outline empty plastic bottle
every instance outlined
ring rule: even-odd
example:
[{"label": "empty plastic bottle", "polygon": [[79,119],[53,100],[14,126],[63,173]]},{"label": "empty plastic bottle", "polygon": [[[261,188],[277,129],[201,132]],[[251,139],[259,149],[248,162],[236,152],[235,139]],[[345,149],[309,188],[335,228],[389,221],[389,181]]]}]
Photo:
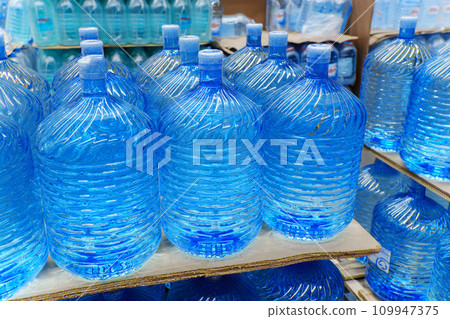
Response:
[{"label": "empty plastic bottle", "polygon": [[201,42],[209,42],[211,39],[212,14],[212,5],[210,0],[197,0],[194,4],[193,24],[192,27],[193,34],[199,37]]},{"label": "empty plastic bottle", "polygon": [[[247,163],[246,157],[250,155],[242,139],[255,145],[260,137],[259,111],[256,105],[246,98],[222,84],[222,52],[217,50],[204,50],[199,53],[200,84],[174,99],[161,111],[159,127],[163,135],[172,137],[169,143],[175,158],[160,169],[162,206],[161,210],[166,212],[163,218],[163,229],[168,239],[184,252],[209,258],[222,257],[235,253],[243,249],[254,240],[260,230],[262,222],[260,209],[259,166],[254,160]],[[201,143],[212,146],[216,145],[219,152],[229,145],[223,157],[214,157],[216,149],[211,147],[201,150]],[[183,200],[172,206],[173,200],[179,197],[180,191],[184,193]],[[205,156],[206,160],[199,154],[192,151],[193,147]]]},{"label": "empty plastic bottle", "polygon": [[447,52],[433,58],[425,63],[419,68],[414,76],[406,117],[401,146],[400,154],[407,167],[415,173],[444,180],[450,180],[450,95],[448,94],[450,87],[450,52]]},{"label": "empty plastic bottle", "polygon": [[29,19],[28,14],[28,7],[27,0],[9,0],[8,5],[6,21],[6,25],[5,28],[7,32],[11,33],[12,37],[12,42],[23,44],[27,44],[31,39],[31,35]]},{"label": "empty plastic bottle", "polygon": [[274,31],[269,33],[269,54],[268,59],[259,64],[253,66],[246,71],[235,76],[234,82],[236,90],[244,94],[254,102],[262,106],[269,96],[275,91],[285,85],[293,82],[304,75],[304,70],[297,64],[287,59],[287,42],[288,34],[284,31]]},{"label": "empty plastic bottle", "polygon": [[178,96],[182,93],[191,89],[199,84],[200,74],[198,67],[199,37],[195,36],[184,36],[180,38],[180,43],[181,65],[173,70],[163,75],[159,80],[152,83],[146,93],[148,103],[147,104],[146,112],[156,124],[158,121],[160,110],[164,108],[170,100]]},{"label": "empty plastic bottle", "polygon": [[267,7],[268,21],[266,21],[267,31],[276,31],[287,30],[286,17],[286,10],[287,0],[267,0]]},{"label": "empty plastic bottle", "polygon": [[149,117],[135,107],[108,94],[106,87],[107,68],[105,59],[100,56],[88,56],[78,61],[83,89],[83,97],[69,107],[61,107],[40,124],[37,136],[38,159],[43,204],[50,250],[53,260],[62,268],[72,273],[91,280],[102,280],[127,274],[139,268],[158,248],[161,237],[159,218],[159,211],[157,178],[133,168],[126,154],[127,147],[135,148],[143,134],[150,133],[153,129]]},{"label": "empty plastic bottle", "polygon": [[128,25],[128,32],[129,42],[133,44],[146,44],[150,43],[151,39],[151,20],[150,15],[149,6],[146,0],[131,0],[127,3]]},{"label": "empty plastic bottle", "polygon": [[222,4],[220,0],[211,0],[212,12],[211,32],[211,36],[216,40],[220,40],[222,24],[222,21],[224,13],[224,9]]},{"label": "empty plastic bottle", "polygon": [[78,29],[81,24],[81,10],[79,4],[74,0],[59,0],[56,4],[56,12],[59,23],[59,25],[61,36],[61,45],[79,45],[79,38]]},{"label": "empty plastic bottle", "polygon": [[339,83],[345,86],[348,85],[353,85],[356,79],[357,50],[351,41],[347,41],[339,45],[339,56],[337,69],[338,79]]},{"label": "empty plastic bottle", "polygon": [[[434,261],[433,271],[428,290],[427,300],[436,301],[450,301],[450,287],[448,284],[448,278],[450,278],[450,231],[447,231],[441,238],[439,243],[437,249]],[[449,217],[450,215],[450,208],[449,210]]]},{"label": "empty plastic bottle", "polygon": [[263,183],[265,191],[263,195],[263,216],[267,225],[288,237],[303,240],[320,240],[330,238],[342,231],[352,221],[366,118],[364,106],[352,93],[336,82],[329,80],[328,72],[331,50],[330,46],[325,44],[313,44],[308,46],[308,63],[306,76],[279,90],[276,95],[265,107],[263,138],[272,141],[263,146],[264,154],[267,165],[263,167]]},{"label": "empty plastic bottle", "polygon": [[180,63],[179,40],[179,26],[175,25],[165,25],[162,27],[164,39],[163,50],[147,59],[138,69],[135,76],[136,82],[144,92],[147,91],[147,87],[163,75],[177,67]]},{"label": "empty plastic bottle", "polygon": [[105,25],[104,27],[106,32],[105,41],[107,44],[116,45],[123,45],[128,43],[127,28],[128,28],[126,6],[123,0],[107,0],[104,5]]},{"label": "empty plastic bottle", "polygon": [[101,0],[82,0],[81,7],[81,21],[83,27],[97,27],[99,31],[99,38],[104,39],[105,37],[103,29],[101,29],[105,27],[104,18],[104,9],[100,1]]},{"label": "empty plastic bottle", "polygon": [[162,26],[170,24],[172,17],[172,10],[170,5],[167,0],[151,0],[149,7],[151,26],[151,42],[157,44],[163,44],[163,33]]},{"label": "empty plastic bottle", "polygon": [[167,301],[257,301],[259,298],[251,281],[242,274],[232,274],[232,275],[213,277],[203,277],[176,282],[172,284],[167,297]]},{"label": "empty plastic bottle", "polygon": [[385,46],[377,48],[368,55],[364,63],[363,75],[360,98],[367,110],[367,123],[365,141],[367,146],[387,151],[399,151],[400,142],[411,85],[415,69],[430,58],[431,54],[424,44],[414,39],[414,35],[417,18],[411,17],[403,17],[398,39]]},{"label": "empty plastic bottle", "polygon": [[448,220],[445,209],[434,201],[424,196],[426,189],[412,180],[409,192],[391,196],[377,204],[374,210],[371,234],[382,246],[381,253],[369,256],[366,274],[366,278],[371,288],[382,300],[399,300],[403,301],[422,300],[426,299],[428,285],[431,275],[434,256],[438,241],[448,226]]},{"label": "empty plastic bottle", "polygon": [[176,24],[180,26],[180,35],[188,35],[192,33],[192,22],[193,6],[191,0],[174,0],[172,7],[172,24]]},{"label": "empty plastic bottle", "polygon": [[230,82],[234,83],[235,76],[242,72],[246,71],[251,67],[267,59],[268,57],[268,50],[262,46],[261,40],[263,24],[247,24],[247,45],[225,59],[223,68],[224,70],[224,75]]},{"label": "empty plastic bottle", "polygon": [[305,262],[288,266],[272,269],[266,269],[247,273],[249,277],[257,289],[261,301],[342,301],[344,293],[344,282],[341,273],[331,261],[327,260],[320,260],[318,261]]},{"label": "empty plastic bottle", "polygon": [[28,9],[31,32],[33,40],[36,45],[45,47],[59,45],[61,41],[60,36],[60,29],[53,0],[30,0]]},{"label": "empty plastic bottle", "polygon": [[45,235],[43,218],[38,199],[33,196],[33,186],[34,172],[29,138],[25,132],[14,120],[0,114],[0,191],[1,195],[0,206],[0,251],[0,294],[0,300],[8,299],[21,287],[33,280],[44,266],[47,259],[48,253]]}]

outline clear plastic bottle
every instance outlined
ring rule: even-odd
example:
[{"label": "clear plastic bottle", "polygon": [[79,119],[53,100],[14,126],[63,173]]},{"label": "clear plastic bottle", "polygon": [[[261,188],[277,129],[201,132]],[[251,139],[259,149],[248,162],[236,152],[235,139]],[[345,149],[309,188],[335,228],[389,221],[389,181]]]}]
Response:
[{"label": "clear plastic bottle", "polygon": [[446,28],[450,28],[450,0],[443,0],[442,6],[441,13],[440,27]]},{"label": "clear plastic bottle", "polygon": [[232,274],[232,275],[213,277],[203,277],[176,282],[172,284],[167,297],[167,301],[257,301],[259,299],[254,286],[246,276],[242,274]]},{"label": "clear plastic bottle", "polygon": [[356,77],[357,55],[357,51],[355,47],[351,41],[347,41],[339,45],[339,56],[337,69],[338,77],[338,82],[344,86],[348,85],[352,85],[355,83]]},{"label": "clear plastic bottle", "polygon": [[336,18],[334,18],[338,21],[342,21],[338,28],[337,32],[341,33],[345,33],[346,29],[345,28],[347,24],[347,22],[350,17],[352,10],[353,6],[352,4],[352,0],[332,0],[333,4],[333,13]]},{"label": "clear plastic bottle", "polygon": [[301,32],[303,33],[321,35],[336,34],[341,32],[343,21],[341,14],[336,14],[334,11],[334,5],[333,0],[313,0],[308,3],[306,3],[302,13],[302,18],[299,20],[302,24]]},{"label": "clear plastic bottle", "polygon": [[266,27],[268,31],[278,31],[287,30],[287,21],[286,12],[287,0],[267,0],[267,13],[266,11],[267,16]]},{"label": "clear plastic bottle", "polygon": [[6,20],[7,9],[9,0],[1,0],[0,3],[0,28],[5,28]]},{"label": "clear plastic bottle", "polygon": [[344,296],[344,282],[341,273],[331,261],[327,260],[321,260],[317,261],[306,262],[278,268],[254,271],[247,274],[255,286],[262,301],[342,301]]},{"label": "clear plastic bottle", "polygon": [[423,64],[416,72],[414,76],[406,117],[402,139],[400,154],[407,167],[414,172],[422,175],[443,180],[450,180],[450,97],[449,93],[450,87],[450,51],[437,56]]},{"label": "clear plastic bottle", "polygon": [[129,43],[134,44],[146,44],[150,43],[151,39],[151,22],[149,6],[146,0],[131,0],[127,3],[128,25],[128,31]]},{"label": "clear plastic bottle", "polygon": [[386,151],[399,152],[400,142],[411,85],[415,69],[431,57],[429,50],[423,43],[414,39],[415,29],[417,18],[411,17],[403,17],[398,39],[369,53],[364,63],[363,76],[362,80],[360,98],[367,110],[367,122],[365,144],[370,147]]},{"label": "clear plastic bottle", "polygon": [[126,66],[130,66],[130,58],[127,52],[124,48],[107,48],[105,55],[105,56],[109,61],[122,64]]},{"label": "clear plastic bottle", "polygon": [[79,4],[74,0],[59,0],[56,5],[56,12],[59,23],[59,25],[61,36],[61,45],[79,45],[79,38],[78,29],[81,24],[81,10]]},{"label": "clear plastic bottle", "polygon": [[0,114],[0,190],[2,197],[0,204],[0,249],[0,275],[0,300],[8,299],[21,287],[32,281],[44,266],[46,262],[48,254],[43,218],[38,199],[33,196],[33,186],[34,172],[29,138],[19,124],[10,118]]},{"label": "clear plastic bottle", "polygon": [[127,32],[128,27],[126,7],[124,0],[107,0],[104,6],[105,24],[104,29],[105,27],[106,33],[105,40],[107,44],[116,45],[123,45],[128,43],[128,39]]},{"label": "clear plastic bottle", "polygon": [[11,33],[12,37],[12,42],[23,44],[27,44],[31,39],[31,33],[29,20],[28,13],[28,7],[27,0],[9,0],[8,5],[6,21],[6,24],[5,28],[7,32]]},{"label": "clear plastic bottle", "polygon": [[144,48],[140,47],[135,47],[137,48],[132,48],[130,52],[129,51],[131,58],[132,61],[130,66],[133,73],[134,73],[138,70],[140,65],[144,63],[148,58],[148,55]]},{"label": "clear plastic bottle", "polygon": [[151,0],[149,7],[151,26],[151,43],[158,44],[163,44],[163,35],[162,26],[170,24],[172,16],[172,9],[170,5],[167,0]]},{"label": "clear plastic bottle", "polygon": [[62,55],[63,56],[62,52],[59,50],[48,49],[50,50],[43,49],[39,49],[37,55],[37,72],[42,76],[49,82],[51,82],[55,72],[63,65]]},{"label": "clear plastic bottle", "polygon": [[259,105],[263,105],[270,95],[278,89],[285,85],[293,82],[304,75],[304,70],[298,65],[292,62],[287,59],[287,44],[288,34],[284,31],[274,31],[269,33],[269,54],[268,59],[259,64],[255,65],[244,72],[236,75],[234,80],[235,88],[239,92],[244,94],[254,102]]},{"label": "clear plastic bottle", "polygon": [[105,28],[104,17],[104,9],[100,0],[81,0],[81,17],[82,27],[97,27],[99,31],[99,39],[105,39],[105,35],[103,29]]},{"label": "clear plastic bottle", "polygon": [[272,140],[263,146],[264,156],[267,165],[263,167],[263,183],[265,191],[263,195],[263,220],[273,229],[288,237],[303,240],[321,240],[331,238],[343,230],[352,221],[366,118],[364,106],[350,91],[328,78],[328,68],[331,52],[330,46],[325,44],[313,44],[308,46],[308,63],[306,76],[279,90],[276,95],[265,107],[263,138]]},{"label": "clear plastic bottle", "polygon": [[191,0],[174,0],[172,7],[172,18],[171,23],[180,25],[180,36],[189,35],[192,33],[192,24],[193,6]]},{"label": "clear plastic bottle", "polygon": [[337,81],[338,79],[338,70],[339,56],[339,52],[337,49],[333,44],[333,42],[325,42],[325,43],[330,45],[331,47],[331,56],[329,66],[329,78],[334,81]]},{"label": "clear plastic bottle", "polygon": [[287,0],[286,9],[286,28],[290,31],[294,32],[297,31],[297,22],[300,15],[301,7],[303,0]]},{"label": "clear plastic bottle", "polygon": [[233,84],[235,76],[247,70],[251,67],[267,59],[268,57],[268,50],[262,46],[261,40],[263,24],[247,24],[247,45],[233,54],[225,58],[223,67],[224,71],[224,76]]},{"label": "clear plastic bottle", "polygon": [[198,85],[200,80],[200,73],[198,67],[199,37],[195,36],[184,36],[180,38],[180,45],[181,65],[173,70],[165,74],[156,82],[152,83],[146,92],[147,102],[146,112],[156,124],[158,121],[160,112],[167,104],[171,100]]},{"label": "clear plastic bottle", "polygon": [[[450,278],[450,231],[447,231],[441,238],[439,243],[437,249],[434,261],[433,271],[428,290],[427,300],[434,301],[450,301],[450,287],[448,284],[448,278]],[[449,210],[449,217],[450,215],[450,208]]]},{"label": "clear plastic bottle", "polygon": [[[163,229],[168,239],[182,250],[190,254],[210,258],[224,257],[242,250],[254,240],[259,232],[262,224],[260,198],[261,190],[256,183],[260,183],[259,166],[255,161],[242,165],[250,154],[241,140],[247,140],[255,146],[260,137],[261,128],[258,107],[245,97],[222,84],[222,67],[223,53],[218,50],[204,50],[199,53],[200,85],[174,99],[161,111],[159,124],[162,134],[171,137],[169,144],[176,158],[160,169],[161,210],[166,212],[163,218]],[[218,141],[218,151],[231,144],[222,157],[209,160],[217,149],[209,148],[201,150],[201,143],[214,143]],[[179,197],[181,189],[184,195],[182,200],[173,205],[173,200]],[[206,160],[195,154],[195,148],[206,156]]]},{"label": "clear plastic bottle", "polygon": [[194,5],[193,24],[192,28],[193,34],[199,37],[201,42],[209,42],[211,39],[212,14],[212,5],[210,0],[196,0]]},{"label": "clear plastic bottle", "polygon": [[381,299],[406,301],[425,300],[431,275],[434,256],[439,239],[448,227],[448,220],[445,209],[434,201],[425,196],[426,189],[417,183],[412,181],[408,192],[391,196],[377,204],[374,210],[371,233],[374,238],[381,244],[383,250],[378,254],[369,256],[366,273],[366,278],[371,288]]},{"label": "clear plastic bottle", "polygon": [[180,62],[179,41],[179,25],[165,25],[162,27],[164,40],[163,50],[147,59],[138,69],[135,75],[136,82],[145,93],[148,89],[148,86],[161,77],[161,76],[179,66]]},{"label": "clear plastic bottle", "polygon": [[32,37],[35,44],[43,47],[59,45],[61,41],[60,36],[60,28],[57,17],[54,2],[53,0],[30,0],[28,11]]},{"label": "clear plastic bottle", "polygon": [[212,9],[212,15],[211,32],[211,36],[216,40],[220,40],[221,32],[222,21],[224,13],[224,9],[222,4],[220,0],[209,0],[211,1]]},{"label": "clear plastic bottle", "polygon": [[61,107],[41,123],[37,135],[38,163],[39,177],[41,182],[42,200],[51,255],[56,264],[67,271],[90,280],[102,280],[127,274],[139,268],[158,248],[161,236],[157,178],[133,168],[129,167],[125,146],[131,141],[134,147],[140,142],[136,136],[144,131],[151,133],[153,129],[150,119],[146,114],[135,107],[108,94],[106,87],[107,68],[105,59],[100,56],[86,56],[78,62],[83,89],[83,97],[69,107]]},{"label": "clear plastic bottle", "polygon": [[418,24],[418,28],[434,28],[439,26],[442,0],[429,0],[423,1],[420,1],[420,10]]}]

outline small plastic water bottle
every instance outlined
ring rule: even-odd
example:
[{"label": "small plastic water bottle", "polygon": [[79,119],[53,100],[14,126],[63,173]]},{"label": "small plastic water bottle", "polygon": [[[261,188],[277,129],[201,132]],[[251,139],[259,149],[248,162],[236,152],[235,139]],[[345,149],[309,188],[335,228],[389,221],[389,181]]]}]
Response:
[{"label": "small plastic water bottle", "polygon": [[103,29],[105,25],[104,20],[104,9],[100,1],[101,0],[82,0],[81,5],[81,21],[83,27],[97,27],[99,31],[99,38],[104,40],[105,36]]},{"label": "small plastic water bottle", "polygon": [[211,0],[212,10],[212,16],[211,33],[212,37],[216,40],[219,40],[221,35],[222,19],[223,19],[224,9],[220,0]]},{"label": "small plastic water bottle", "polygon": [[163,33],[162,26],[170,24],[172,17],[172,10],[171,6],[167,0],[151,0],[149,7],[151,27],[151,43],[159,44],[163,44]]},{"label": "small plastic water bottle", "polygon": [[79,4],[74,0],[59,0],[56,4],[56,12],[59,23],[59,25],[61,36],[61,45],[79,45],[79,35],[78,30],[81,23],[81,10]]},{"label": "small plastic water bottle", "polygon": [[228,57],[224,61],[224,76],[233,84],[235,76],[246,71],[251,67],[267,59],[268,57],[268,50],[262,46],[261,40],[263,24],[247,24],[247,45]]},{"label": "small plastic water bottle", "polygon": [[338,82],[345,86],[349,85],[353,85],[356,79],[357,52],[356,48],[350,40],[339,45],[339,56],[337,69],[338,77]]},{"label": "small plastic water bottle", "polygon": [[268,31],[278,31],[287,30],[286,17],[286,10],[287,0],[267,0],[267,8],[268,20],[266,24]]},{"label": "small plastic water bottle", "polygon": [[421,1],[420,6],[420,10],[418,24],[418,28],[434,28],[439,26],[441,10],[441,6],[442,2],[441,0],[428,0],[424,1]]},{"label": "small plastic water bottle", "polygon": [[5,28],[7,32],[11,33],[12,37],[12,42],[23,44],[28,44],[31,39],[31,35],[29,19],[28,14],[28,7],[27,0],[9,0],[8,5],[6,21],[6,25]]},{"label": "small plastic water bottle", "polygon": [[193,6],[191,0],[174,0],[172,7],[172,18],[171,23],[180,25],[180,36],[189,35],[192,33],[192,24]]},{"label": "small plastic water bottle", "polygon": [[372,290],[383,300],[398,300],[405,301],[426,300],[427,292],[432,270],[434,257],[439,239],[449,227],[445,209],[434,201],[425,196],[426,189],[412,180],[409,191],[405,193],[394,195],[378,203],[374,209],[371,234],[382,246],[381,253],[369,256],[366,273],[366,278]]},{"label": "small plastic water bottle", "polygon": [[59,45],[61,41],[60,36],[60,28],[57,17],[53,0],[30,0],[28,9],[30,22],[31,32],[34,42],[36,45],[45,47]]},{"label": "small plastic water bottle", "polygon": [[193,25],[193,34],[200,38],[200,42],[209,42],[211,38],[212,14],[213,10],[212,7],[211,0],[196,0],[194,4]]},{"label": "small plastic water bottle", "polygon": [[331,261],[326,260],[306,262],[278,268],[254,271],[247,274],[255,286],[262,301],[342,301],[344,296],[344,282],[341,273]]},{"label": "small plastic water bottle", "polygon": [[129,42],[133,44],[147,44],[151,42],[151,20],[149,6],[146,0],[131,0],[127,3],[128,25],[128,32]]},{"label": "small plastic water bottle", "polygon": [[399,151],[400,142],[411,85],[415,69],[431,57],[429,50],[423,43],[414,39],[415,29],[417,18],[413,17],[403,17],[398,39],[385,46],[378,47],[367,56],[364,65],[360,98],[367,110],[367,123],[365,141],[367,146],[382,150],[395,152]]},{"label": "small plastic water bottle", "polygon": [[105,4],[104,3],[105,27],[106,32],[105,39],[105,43],[113,45],[123,45],[128,43],[127,29],[128,29],[127,21],[127,17],[126,6],[123,0],[107,0]]},{"label": "small plastic water bottle", "polygon": [[[2,197],[0,204],[0,225],[0,255],[4,257],[0,259],[0,300],[8,299],[20,288],[33,280],[44,266],[48,255],[42,212],[39,205],[39,200],[33,195],[34,173],[30,143],[26,132],[12,119],[0,114],[0,190]],[[2,89],[8,87],[3,85],[2,79]]]},{"label": "small plastic water bottle", "polygon": [[295,32],[296,31],[297,23],[301,10],[302,0],[287,0],[286,9],[286,25],[288,30],[291,31]]},{"label": "small plastic water bottle", "polygon": [[[450,301],[450,287],[448,284],[448,279],[450,276],[450,231],[447,231],[441,238],[439,243],[437,249],[434,261],[433,271],[428,290],[427,300],[434,301]],[[449,217],[450,215],[450,208],[449,210]]]}]

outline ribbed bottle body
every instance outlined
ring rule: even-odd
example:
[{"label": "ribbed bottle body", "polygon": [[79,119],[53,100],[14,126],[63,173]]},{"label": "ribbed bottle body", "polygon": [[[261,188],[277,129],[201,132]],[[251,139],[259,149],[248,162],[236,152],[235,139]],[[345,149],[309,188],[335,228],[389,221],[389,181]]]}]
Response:
[{"label": "ribbed bottle body", "polygon": [[148,58],[138,69],[135,76],[136,82],[144,92],[147,92],[150,85],[154,85],[155,82],[163,75],[169,72],[179,66],[181,61],[180,58],[180,54],[179,50],[164,50]]},{"label": "ribbed bottle body", "polygon": [[450,233],[447,231],[445,235],[442,236],[437,249],[434,261],[433,271],[428,290],[427,300],[440,301],[450,301],[450,287],[448,284],[448,278],[450,278]]},{"label": "ribbed bottle body", "polygon": [[224,61],[224,75],[230,82],[234,83],[236,77],[239,73],[247,71],[251,67],[267,59],[268,55],[268,50],[263,47],[251,47],[247,46],[239,50],[233,54],[227,57]]}]

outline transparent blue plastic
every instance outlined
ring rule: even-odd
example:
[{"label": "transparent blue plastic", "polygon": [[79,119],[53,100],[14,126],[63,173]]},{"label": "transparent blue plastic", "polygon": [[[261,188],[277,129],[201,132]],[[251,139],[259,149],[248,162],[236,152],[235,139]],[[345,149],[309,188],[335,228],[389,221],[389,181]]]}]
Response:
[{"label": "transparent blue plastic", "polygon": [[278,268],[261,270],[248,273],[249,277],[257,288],[258,293],[262,301],[342,301],[344,293],[344,282],[341,273],[331,261],[327,260],[306,262]]},{"label": "transparent blue plastic", "polygon": [[172,284],[167,297],[167,301],[255,301],[259,300],[255,287],[245,275],[241,274],[232,274],[232,275],[213,277],[203,277],[176,282]]},{"label": "transparent blue plastic", "polygon": [[8,0],[8,6],[7,13],[5,30],[12,34],[12,42],[23,44],[27,44],[31,39],[31,35],[29,19],[28,14],[28,7],[27,0]]},{"label": "transparent blue plastic", "polygon": [[263,211],[264,221],[273,229],[288,237],[303,240],[319,240],[331,238],[343,230],[352,221],[366,118],[364,106],[349,90],[328,78],[328,65],[330,57],[330,45],[308,45],[308,63],[306,76],[279,90],[274,98],[265,107],[263,139],[271,140],[263,146],[265,160],[267,165],[263,167],[264,175]]},{"label": "transparent blue plastic", "polygon": [[171,23],[172,15],[172,10],[171,6],[167,0],[150,0],[149,5],[150,18],[151,26],[151,43],[159,44],[163,44],[164,40],[162,26],[167,25]]},{"label": "transparent blue plastic", "polygon": [[213,10],[212,7],[211,0],[196,0],[194,4],[194,9],[192,30],[194,35],[198,36],[200,38],[200,42],[205,43],[210,41],[211,39],[212,14]]},{"label": "transparent blue plastic", "polygon": [[105,42],[112,45],[123,45],[128,43],[127,28],[128,28],[126,6],[123,0],[107,0],[104,5],[105,25],[104,27],[106,31]]},{"label": "transparent blue plastic", "polygon": [[360,98],[367,110],[367,122],[365,144],[373,148],[395,152],[399,151],[400,142],[411,85],[415,69],[424,62],[431,58],[431,54],[423,43],[414,39],[415,26],[416,18],[404,18],[398,39],[385,46],[377,48],[368,55],[365,61],[364,66]]},{"label": "transparent blue plastic", "polygon": [[[151,121],[147,115],[132,105],[107,94],[106,83],[106,61],[100,56],[87,56],[79,61],[83,88],[83,97],[69,107],[61,107],[44,120],[39,127],[36,140],[38,155],[38,168],[41,184],[42,200],[51,255],[56,264],[65,270],[89,280],[102,280],[127,274],[139,268],[158,248],[161,236],[157,177],[137,170],[127,157],[127,148],[136,148],[142,135],[153,132]],[[139,156],[135,160],[139,165]]]},{"label": "transparent blue plastic", "polygon": [[60,36],[60,30],[57,21],[57,17],[53,0],[36,0],[32,1],[29,1],[28,7],[30,28],[34,43],[39,46],[52,46],[59,45],[61,41]]},{"label": "transparent blue plastic", "polygon": [[261,41],[262,32],[263,24],[247,24],[247,45],[233,54],[227,57],[224,61],[224,75],[230,82],[234,83],[234,77],[238,74],[247,70],[251,67],[267,59],[268,57],[268,50],[262,46]]},{"label": "transparent blue plastic", "polygon": [[429,282],[431,276],[434,257],[439,239],[449,225],[445,209],[434,201],[424,196],[426,189],[412,180],[409,192],[391,196],[377,204],[374,210],[371,234],[382,246],[382,252],[376,255],[369,256],[366,272],[366,278],[372,290],[383,300],[413,301],[426,299]]},{"label": "transparent blue plastic", "polygon": [[450,180],[450,51],[432,59],[423,64],[417,71],[414,76],[406,117],[402,139],[400,154],[407,167],[414,173],[443,180]]},{"label": "transparent blue plastic", "polygon": [[[163,217],[163,229],[168,239],[182,250],[190,254],[209,258],[226,256],[240,251],[253,241],[259,232],[262,225],[260,195],[260,167],[255,161],[245,162],[250,153],[244,144],[243,139],[255,145],[260,138],[261,128],[259,117],[260,113],[256,105],[242,95],[230,89],[222,84],[222,71],[223,53],[217,50],[204,50],[199,53],[200,85],[174,99],[161,111],[159,129],[162,134],[171,138],[167,145],[171,147],[171,161],[160,169],[161,210],[165,213]],[[216,145],[219,151],[224,151],[223,157],[217,156],[215,148],[210,145]],[[197,147],[205,143],[210,146]],[[195,155],[196,148],[201,154]]]},{"label": "transparent blue plastic", "polygon": [[48,254],[42,212],[39,206],[39,200],[33,196],[33,171],[34,173],[30,143],[25,131],[13,120],[0,114],[0,222],[1,226],[0,231],[0,300],[8,299],[21,287],[36,277],[45,264]]},{"label": "transparent blue plastic", "polygon": [[424,1],[422,0],[420,4],[419,18],[418,23],[418,28],[422,28],[429,29],[439,27],[439,20],[441,12],[441,4],[443,4],[443,0],[428,0]]},{"label": "transparent blue plastic", "polygon": [[99,30],[99,38],[103,40],[105,39],[105,35],[103,30],[99,27],[104,27],[105,23],[104,22],[104,9],[100,0],[80,0],[81,10],[81,22],[83,27],[97,27]]},{"label": "transparent blue plastic", "polygon": [[61,35],[61,45],[79,45],[79,39],[78,28],[81,23],[81,10],[79,4],[74,0],[59,0],[56,4],[56,12],[59,24],[59,27]]},{"label": "transparent blue plastic", "polygon": [[269,33],[269,54],[268,59],[259,64],[253,66],[246,71],[235,76],[234,84],[237,91],[244,94],[254,102],[259,105],[263,105],[271,94],[283,86],[291,83],[305,74],[304,70],[298,65],[287,59],[287,32],[281,31],[274,31]]},{"label": "transparent blue plastic", "polygon": [[[79,76],[79,72],[78,61],[83,57],[89,55],[104,55],[103,48],[103,42],[98,40],[86,40],[81,42],[82,54],[78,56],[61,67],[54,75],[52,85],[54,92],[58,91],[63,85],[64,83],[68,82],[74,78]],[[135,81],[132,72],[123,64],[119,62],[113,62],[107,60],[107,64],[108,72],[116,74],[125,78],[131,81]]]},{"label": "transparent blue plastic", "polygon": [[150,33],[151,33],[150,17],[149,10],[149,6],[146,0],[131,0],[127,3],[128,25],[128,32],[129,42],[135,44],[146,44],[150,43],[151,39]]},{"label": "transparent blue plastic", "polygon": [[162,27],[164,38],[164,43],[163,50],[147,59],[138,69],[135,75],[136,81],[143,91],[147,91],[146,88],[163,75],[168,72],[179,66],[180,62],[179,41],[179,27],[174,25],[166,25]]},{"label": "transparent blue plastic", "polygon": [[69,301],[165,301],[165,285],[159,285],[131,288],[102,293],[84,296],[77,298],[66,300]]},{"label": "transparent blue plastic", "polygon": [[[450,276],[450,231],[447,231],[441,238],[439,243],[437,249],[434,261],[433,271],[428,290],[427,300],[436,301],[450,301],[450,287],[448,283]],[[450,208],[448,214],[450,217]]]},{"label": "transparent blue plastic", "polygon": [[192,32],[192,24],[193,6],[191,0],[174,0],[172,7],[172,18],[171,23],[176,24],[180,26],[180,36],[190,35]]},{"label": "transparent blue plastic", "polygon": [[355,47],[351,41],[347,41],[339,45],[339,54],[337,70],[338,76],[338,82],[344,86],[348,85],[352,85],[355,83],[356,77],[357,56],[357,52]]},{"label": "transparent blue plastic", "polygon": [[146,91],[147,103],[146,113],[150,116],[155,124],[158,121],[160,110],[165,107],[170,100],[191,89],[199,84],[200,78],[200,74],[198,66],[199,38],[195,36],[184,36],[180,38],[180,43],[181,65],[175,69],[163,75],[157,82],[153,82]]},{"label": "transparent blue plastic", "polygon": [[135,47],[137,48],[133,48],[130,52],[132,63],[131,61],[130,67],[133,73],[135,73],[139,68],[141,64],[145,62],[148,58],[148,55],[144,48],[140,47]]}]

